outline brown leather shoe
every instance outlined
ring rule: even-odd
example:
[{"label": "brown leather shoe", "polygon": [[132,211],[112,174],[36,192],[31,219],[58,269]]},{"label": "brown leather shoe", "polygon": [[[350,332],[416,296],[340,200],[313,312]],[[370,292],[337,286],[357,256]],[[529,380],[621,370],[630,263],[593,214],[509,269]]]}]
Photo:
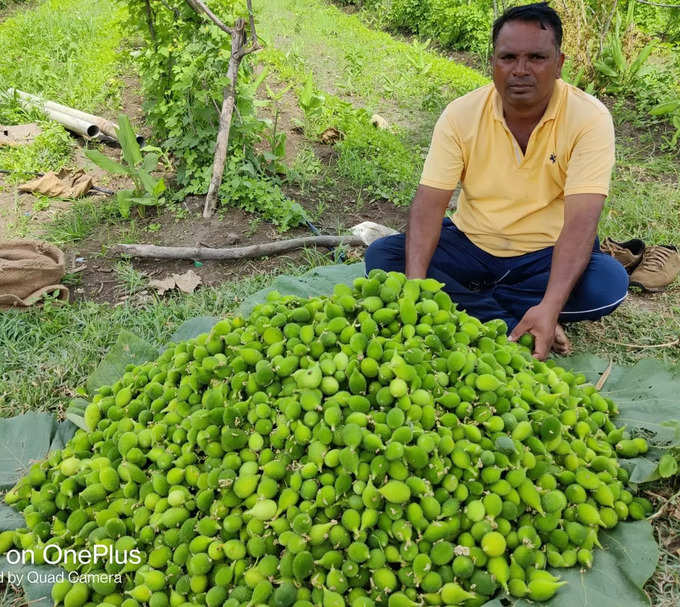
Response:
[{"label": "brown leather shoe", "polygon": [[638,286],[648,291],[661,291],[674,280],[680,271],[680,254],[675,246],[667,245],[656,245],[647,247],[644,251],[643,257],[641,262],[631,275],[630,280],[630,286]]},{"label": "brown leather shoe", "polygon": [[643,258],[643,253],[645,249],[645,245],[643,241],[639,239],[633,239],[623,242],[618,242],[610,238],[606,238],[600,245],[601,252],[609,254],[622,264],[629,274],[636,268]]}]

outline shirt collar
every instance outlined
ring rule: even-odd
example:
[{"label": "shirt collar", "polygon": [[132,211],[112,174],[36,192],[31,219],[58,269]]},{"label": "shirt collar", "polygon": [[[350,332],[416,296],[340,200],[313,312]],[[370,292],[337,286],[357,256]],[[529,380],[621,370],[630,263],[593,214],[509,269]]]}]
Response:
[{"label": "shirt collar", "polygon": [[[537,126],[538,127],[549,120],[554,120],[562,101],[565,84],[560,78],[556,79],[555,84],[551,98],[547,107]],[[496,88],[492,83],[493,91],[493,111],[494,119],[504,123],[505,121],[502,108],[502,99]]]}]

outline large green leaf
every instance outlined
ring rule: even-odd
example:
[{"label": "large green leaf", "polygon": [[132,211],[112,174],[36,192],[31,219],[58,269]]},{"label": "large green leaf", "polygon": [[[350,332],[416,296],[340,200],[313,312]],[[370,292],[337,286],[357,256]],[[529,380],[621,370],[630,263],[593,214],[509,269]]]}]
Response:
[{"label": "large green leaf", "polygon": [[[601,533],[600,538],[603,548],[594,552],[592,569],[583,571],[576,568],[551,570],[553,574],[559,576],[567,582],[550,601],[540,604],[547,607],[649,607],[649,600],[642,588],[644,584],[654,572],[659,555],[651,524],[646,521],[620,523],[612,530]],[[523,600],[504,600],[498,599],[485,603],[483,607],[501,607],[508,605],[515,607],[529,607],[537,604]]]},{"label": "large green leaf", "polygon": [[675,111],[680,109],[680,100],[675,100],[669,102],[661,103],[652,108],[649,113],[655,116],[673,113]]},{"label": "large green leaf", "polygon": [[[33,412],[7,419],[0,419],[0,490],[8,489],[27,473],[33,464],[44,459],[53,450],[63,448],[72,437],[77,427],[70,422],[58,422],[53,414]],[[54,576],[64,572],[56,566],[32,565],[28,563],[10,564],[4,555],[0,560],[0,574],[6,582],[8,574],[15,576],[16,584],[23,588],[27,601],[32,606],[48,607],[53,605],[50,595],[51,583],[46,583],[48,575]],[[0,502],[0,531],[19,528],[25,525],[24,516]]]},{"label": "large green leaf", "polygon": [[89,432],[89,429],[84,420],[84,410],[89,405],[89,401],[79,397],[72,399],[65,413],[65,418],[78,427]]},{"label": "large green leaf", "polygon": [[101,168],[110,173],[128,175],[130,172],[128,168],[113,160],[97,150],[86,150],[84,153],[91,161]]},{"label": "large green leaf", "polygon": [[128,364],[137,365],[155,359],[158,355],[158,350],[141,338],[126,330],[122,330],[115,344],[100,363],[97,368],[87,380],[87,391],[91,396],[101,386],[114,384],[122,376]]},{"label": "large green leaf", "polygon": [[187,320],[176,330],[169,340],[169,343],[177,343],[194,338],[201,334],[209,332],[212,328],[220,319],[220,318],[212,316],[206,316],[202,317],[198,317]]},{"label": "large green leaf", "polygon": [[26,526],[25,525],[25,521],[23,515],[0,501],[0,532],[7,530],[11,530]]},{"label": "large green leaf", "polygon": [[118,139],[121,146],[124,159],[128,166],[132,168],[137,168],[143,161],[141,150],[136,138],[135,134],[128,116],[124,114],[120,114],[118,123],[119,127],[117,133]]},{"label": "large green leaf", "polygon": [[58,423],[53,414],[31,412],[11,418],[0,420],[0,490],[9,489],[22,477],[26,474],[33,464],[44,459],[51,450],[61,448],[74,434],[76,427],[70,422]]},{"label": "large green leaf", "polygon": [[341,283],[351,285],[354,279],[365,274],[364,262],[349,265],[339,264],[316,268],[298,277],[287,275],[282,275],[276,278],[270,286],[257,292],[246,299],[239,307],[237,313],[243,316],[248,316],[256,305],[265,301],[268,293],[275,290],[284,295],[294,295],[304,298],[331,294],[335,285]]}]

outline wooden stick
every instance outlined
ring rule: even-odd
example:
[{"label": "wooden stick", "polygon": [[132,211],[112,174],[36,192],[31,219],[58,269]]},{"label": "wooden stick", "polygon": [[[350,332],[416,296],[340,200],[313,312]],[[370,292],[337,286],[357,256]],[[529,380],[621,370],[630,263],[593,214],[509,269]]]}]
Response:
[{"label": "wooden stick", "polygon": [[249,13],[249,19],[251,38],[251,43],[249,47],[242,46],[239,52],[239,57],[242,58],[247,55],[262,49],[262,47],[259,43],[255,27],[254,15],[252,5],[252,0],[246,0],[248,13]]},{"label": "wooden stick", "polygon": [[266,256],[286,252],[291,250],[308,246],[318,246],[332,248],[341,245],[357,246],[365,244],[359,236],[317,236],[297,238],[276,242],[271,242],[241,247],[225,248],[185,247],[173,247],[139,244],[117,244],[112,249],[115,253],[143,258],[171,259],[214,260],[230,260]]},{"label": "wooden stick", "polygon": [[612,371],[613,361],[611,358],[608,366],[599,379],[595,387],[597,391],[601,391],[611,372]]},{"label": "wooden stick", "polygon": [[222,106],[220,114],[218,134],[216,142],[212,174],[208,192],[206,196],[203,213],[203,218],[209,218],[214,215],[217,205],[218,192],[221,185],[226,161],[231,123],[235,104],[236,84],[240,62],[242,57],[239,53],[244,43],[245,33],[245,21],[239,17],[235,24],[232,36],[231,55],[227,72],[228,84],[224,89]]},{"label": "wooden stick", "polygon": [[258,37],[256,32],[254,18],[254,14],[252,6],[252,0],[247,0],[247,8],[249,15],[251,43],[254,48],[255,46],[259,47]]}]

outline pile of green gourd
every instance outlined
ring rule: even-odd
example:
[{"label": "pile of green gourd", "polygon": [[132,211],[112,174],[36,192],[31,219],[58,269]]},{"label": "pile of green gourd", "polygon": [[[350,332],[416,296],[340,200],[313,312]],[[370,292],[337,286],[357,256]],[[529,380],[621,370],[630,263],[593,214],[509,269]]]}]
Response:
[{"label": "pile of green gourd", "polygon": [[645,518],[651,504],[625,489],[628,478],[617,457],[646,452],[646,442],[614,427],[615,406],[580,375],[532,358],[526,345],[508,342],[504,321],[481,322],[458,310],[435,279],[408,280],[401,274],[375,270],[350,286],[336,285],[333,296],[304,299],[273,294],[248,317],[221,320],[209,333],[169,348],[156,361],[129,368],[113,386],[101,388],[84,413],[90,432],[79,430],[67,446],[36,465],[6,496],[6,502],[24,513],[27,528],[0,533],[0,554],[10,549],[31,549],[37,555],[46,544],[81,549],[103,544],[118,552],[141,551],[141,563],[107,561],[88,566],[68,558],[63,567],[81,572],[119,574],[121,581],[60,582],[53,587],[54,602],[68,606],[175,607],[206,606],[343,607],[442,605],[480,605],[499,592],[545,602],[564,584],[545,568],[590,567],[600,528],[613,528],[620,520]]}]

